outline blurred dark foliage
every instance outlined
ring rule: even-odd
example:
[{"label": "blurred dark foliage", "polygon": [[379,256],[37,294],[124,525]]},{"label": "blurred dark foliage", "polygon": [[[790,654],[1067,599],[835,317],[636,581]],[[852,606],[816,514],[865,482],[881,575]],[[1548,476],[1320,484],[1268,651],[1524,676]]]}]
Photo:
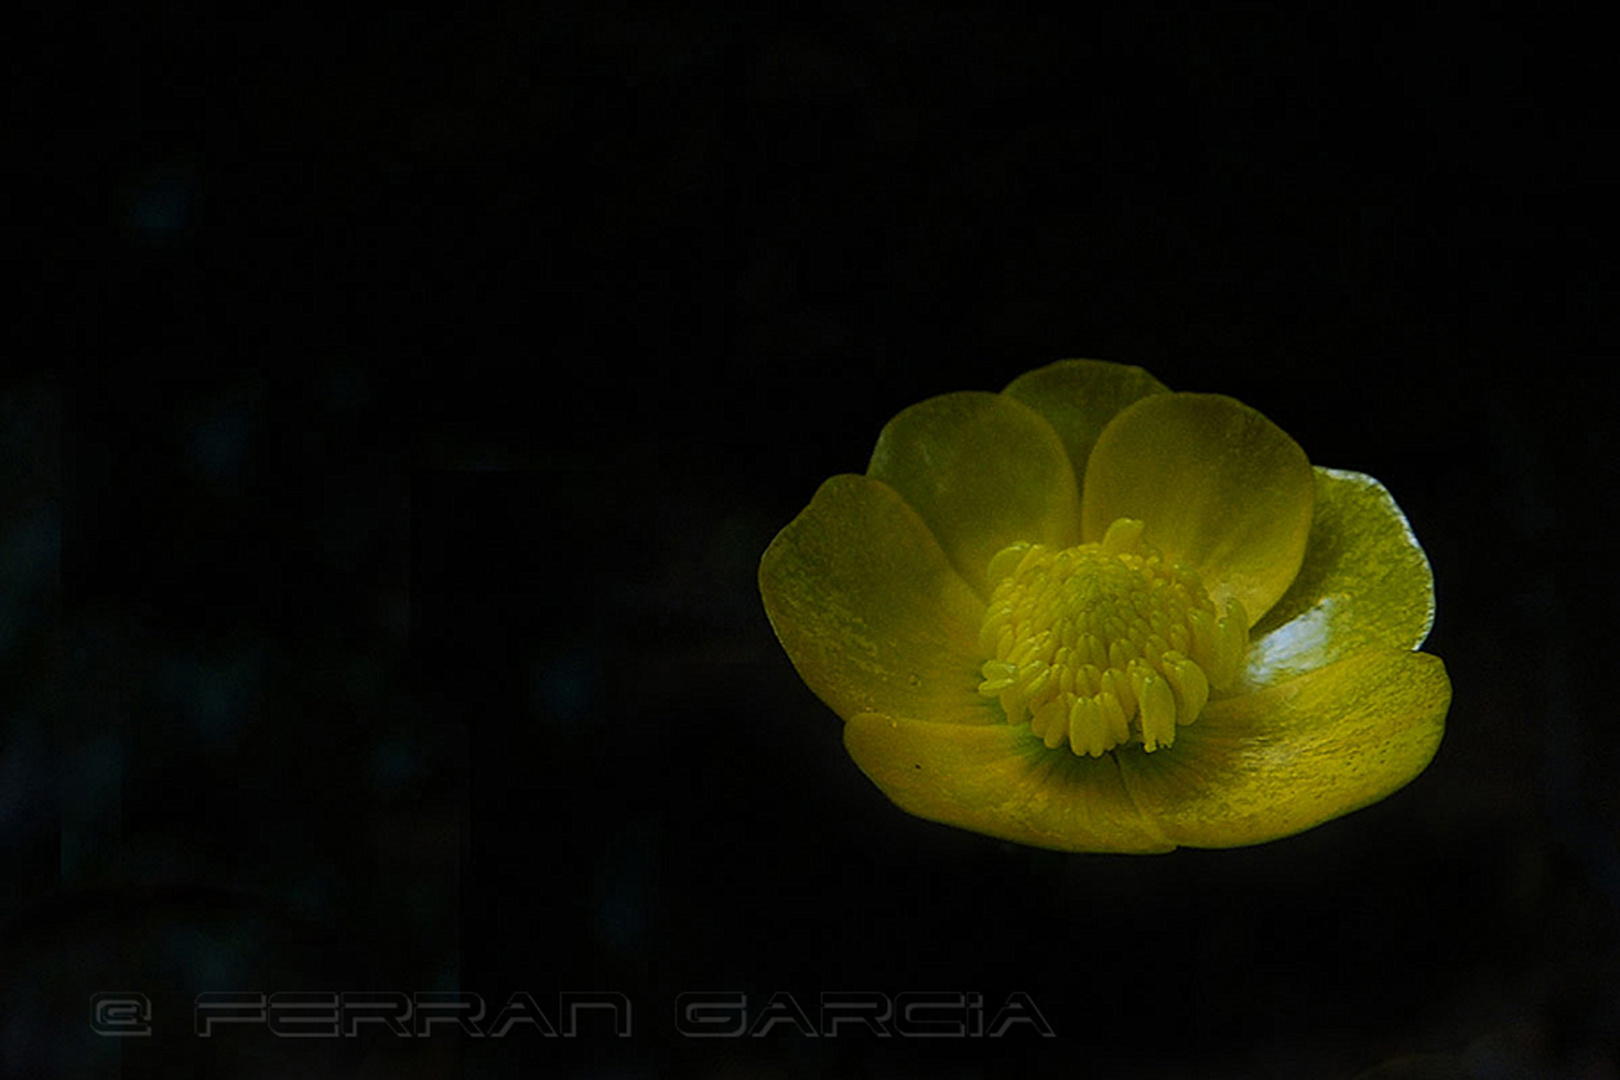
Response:
[{"label": "blurred dark foliage", "polygon": [[[1620,1075],[1620,882],[1610,649],[1616,637],[1612,340],[1596,326],[1615,296],[1606,108],[1600,36],[1547,16],[1231,7],[1031,17],[960,5],[840,5],[794,16],[699,5],[549,4],[422,12],[222,10],[163,2],[106,12],[38,7],[20,23],[13,91],[11,252],[25,271],[0,410],[0,1076],[1340,1077],[1611,1078]],[[1276,419],[1321,464],[1371,472],[1396,493],[1436,564],[1441,615],[1428,648],[1447,660],[1456,692],[1446,744],[1418,782],[1381,804],[1296,838],[1253,849],[1125,860],[1030,851],[904,817],[846,761],[834,717],[801,685],[766,625],[753,585],[757,555],[828,474],[859,470],[885,418],[935,392],[998,388],[1019,372],[1067,355],[1140,363],[1176,388],[1232,393]],[[191,1019],[200,992],[460,991],[485,996],[617,990],[634,1003],[632,1037],[589,1026],[577,1037],[283,1039],[251,1024],[199,1039]],[[823,991],[1027,993],[1056,1033],[991,1039],[683,1038],[674,1027],[677,995],[697,989],[789,996],[813,1012]],[[151,1000],[150,1038],[93,1035],[90,996],[131,989]]]}]

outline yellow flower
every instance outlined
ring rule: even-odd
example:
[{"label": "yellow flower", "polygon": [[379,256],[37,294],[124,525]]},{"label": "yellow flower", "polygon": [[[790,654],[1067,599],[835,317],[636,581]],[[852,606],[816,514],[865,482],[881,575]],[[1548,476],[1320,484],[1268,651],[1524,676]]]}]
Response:
[{"label": "yellow flower", "polygon": [[1405,518],[1382,484],[1363,474],[1313,467],[1294,440],[1258,412],[1227,396],[1173,393],[1141,368],[1081,360],[1056,363],[1018,377],[1001,393],[947,393],[904,410],[882,430],[865,475],[833,476],[773,542],[760,561],[760,590],[775,633],[808,686],[845,721],[845,746],[859,767],[904,811],[1031,846],[1077,851],[1147,852],[1260,843],[1301,831],[1384,798],[1422,772],[1441,742],[1451,687],[1440,659],[1417,651],[1433,623],[1433,575]]}]

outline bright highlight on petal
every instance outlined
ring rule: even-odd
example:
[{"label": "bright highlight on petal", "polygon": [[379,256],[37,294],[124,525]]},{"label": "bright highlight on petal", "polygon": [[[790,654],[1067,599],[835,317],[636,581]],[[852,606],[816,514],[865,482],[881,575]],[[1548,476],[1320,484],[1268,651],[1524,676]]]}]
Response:
[{"label": "bright highlight on petal", "polygon": [[1405,517],[1388,491],[1376,479],[1356,472],[1316,468],[1317,504],[1306,559],[1289,590],[1254,630],[1255,644],[1249,655],[1244,681],[1255,687],[1268,686],[1369,649],[1386,648],[1407,650],[1419,647],[1428,636],[1435,614],[1434,582],[1428,560]]},{"label": "bright highlight on petal", "polygon": [[1438,659],[1417,652],[1433,620],[1433,575],[1407,521],[1382,485],[1360,474],[1313,468],[1295,441],[1254,409],[1222,396],[1172,393],[1138,367],[1068,360],[1020,376],[1000,395],[961,392],[908,408],[884,428],[865,477],[834,477],[773,543],[760,562],[760,589],[774,630],[807,685],[846,721],[845,746],[858,765],[898,806],[918,816],[1013,841],[1067,851],[1162,852],[1180,844],[1215,848],[1268,841],[1321,823],[1393,793],[1425,768],[1442,739],[1451,686]]}]

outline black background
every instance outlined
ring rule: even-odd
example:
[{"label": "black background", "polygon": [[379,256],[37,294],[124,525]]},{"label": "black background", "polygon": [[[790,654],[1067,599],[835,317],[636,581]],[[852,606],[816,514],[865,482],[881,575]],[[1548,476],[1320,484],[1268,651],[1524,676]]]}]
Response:
[{"label": "black background", "polygon": [[[1613,397],[1596,316],[1614,303],[1601,38],[1548,17],[1214,8],[1034,17],[962,5],[834,5],[806,15],[614,3],[514,5],[446,14],[213,10],[162,3],[100,16],[40,14],[17,40],[11,250],[26,272],[3,389],[0,728],[0,1073],[8,1076],[1153,1077],[1620,1076],[1614,705]],[[1228,392],[1266,412],[1320,464],[1371,472],[1395,492],[1436,566],[1440,616],[1427,648],[1447,660],[1455,691],[1446,740],[1427,773],[1383,803],[1295,838],[1251,849],[1138,858],[1052,855],[919,821],[894,810],[843,755],[837,719],[803,687],[769,631],[753,580],[760,551],[829,474],[861,470],[883,420],[932,393],[986,388],[1065,355],[1142,364],[1175,389]],[[260,1025],[194,1036],[197,993],[461,989],[498,1005],[514,992],[620,991],[633,1003],[630,1037],[587,1022],[577,1037],[280,1039]],[[814,1018],[822,993],[944,991],[1029,995],[1055,1034],[1019,1025],[1001,1039],[809,1038],[781,1025],[765,1038],[692,1040],[675,1030],[677,996],[695,990],[790,996]],[[119,1040],[91,1033],[90,995],[124,989],[149,996],[153,1035]]]}]

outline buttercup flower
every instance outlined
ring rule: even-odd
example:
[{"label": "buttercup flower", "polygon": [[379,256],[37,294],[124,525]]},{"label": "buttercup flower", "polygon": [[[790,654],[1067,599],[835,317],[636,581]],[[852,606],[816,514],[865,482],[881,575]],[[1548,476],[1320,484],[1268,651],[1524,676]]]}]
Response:
[{"label": "buttercup flower", "polygon": [[1313,466],[1290,436],[1253,409],[1225,396],[1171,392],[1141,368],[1076,359],[1025,373],[1000,393],[947,393],[904,410],[883,428],[865,475],[833,476],[763,554],[758,580],[774,631],[806,684],[845,721],[844,744],[858,766],[902,809],[925,818],[1032,845],[1071,851],[1150,852],[1259,843],[1301,831],[1386,797],[1422,772],[1441,742],[1451,689],[1441,660],[1418,651],[1434,620],[1433,581],[1427,560],[1395,501],[1372,477]]}]

